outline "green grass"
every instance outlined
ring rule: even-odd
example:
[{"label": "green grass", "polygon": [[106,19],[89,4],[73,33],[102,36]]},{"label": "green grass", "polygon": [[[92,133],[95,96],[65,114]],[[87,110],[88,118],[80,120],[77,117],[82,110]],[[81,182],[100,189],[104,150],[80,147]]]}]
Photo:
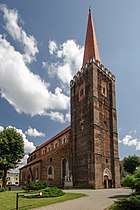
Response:
[{"label": "green grass", "polygon": [[[38,207],[56,203],[58,202],[62,202],[68,200],[79,198],[85,196],[87,196],[86,195],[78,193],[65,193],[65,195],[59,197],[51,198],[34,198],[32,199],[20,197],[18,198],[19,206],[19,210],[27,210]],[[25,192],[21,191],[7,191],[5,192],[0,192],[0,210],[15,210],[16,200],[16,193],[23,194],[21,193],[25,194]]]}]

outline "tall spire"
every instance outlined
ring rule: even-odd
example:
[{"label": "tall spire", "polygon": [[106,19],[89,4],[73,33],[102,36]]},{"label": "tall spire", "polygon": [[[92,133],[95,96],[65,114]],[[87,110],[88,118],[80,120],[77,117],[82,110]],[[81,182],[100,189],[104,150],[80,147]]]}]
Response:
[{"label": "tall spire", "polygon": [[89,58],[93,58],[100,61],[101,62],[100,56],[98,48],[98,44],[97,43],[95,31],[93,22],[92,20],[91,9],[89,9],[88,23],[87,28],[86,36],[85,45],[84,53],[83,64],[84,65],[91,59]]}]

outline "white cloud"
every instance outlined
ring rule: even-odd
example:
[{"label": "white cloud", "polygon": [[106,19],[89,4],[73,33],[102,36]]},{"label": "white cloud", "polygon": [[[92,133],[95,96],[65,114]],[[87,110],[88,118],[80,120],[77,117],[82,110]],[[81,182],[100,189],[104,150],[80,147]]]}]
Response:
[{"label": "white cloud", "polygon": [[136,130],[132,130],[129,132],[130,135],[134,135],[138,132]]},{"label": "white cloud", "polygon": [[10,44],[6,39],[0,37],[0,82],[1,96],[7,100],[16,110],[16,111],[20,113],[24,112],[25,114],[29,114],[33,116],[36,115],[45,115],[48,111],[56,109],[59,110],[67,110],[69,106],[69,97],[63,94],[61,88],[56,88],[54,94],[48,90],[49,85],[43,81],[41,79],[38,75],[33,74],[30,70],[26,65],[21,54],[17,51]]},{"label": "white cloud", "polygon": [[45,137],[45,134],[41,132],[40,132],[36,130],[38,129],[29,127],[27,131],[25,133],[30,136],[37,137]]},{"label": "white cloud", "polygon": [[57,44],[53,41],[49,41],[49,51],[52,56],[53,54],[57,53],[58,47],[57,49]]},{"label": "white cloud", "polygon": [[47,69],[48,72],[50,76],[56,76],[60,79],[62,83],[69,85],[69,83],[72,78],[76,73],[78,71],[79,71],[82,66],[82,60],[83,56],[84,48],[77,44],[76,43],[74,40],[68,40],[62,44],[58,46],[54,41],[50,41],[49,44],[49,50],[50,54],[54,56],[57,60],[58,59],[60,60],[58,62],[49,64],[47,61],[42,63],[44,68]]},{"label": "white cloud", "polygon": [[[23,157],[18,165],[17,169],[21,168],[22,167],[26,164],[27,164],[27,160],[29,156],[30,153],[34,151],[36,147],[34,146],[33,142],[30,142],[26,137],[26,136],[21,129],[18,129],[14,127],[18,133],[20,133],[22,135],[24,143],[24,157]],[[11,127],[13,126],[8,126]]]},{"label": "white cloud", "polygon": [[140,150],[140,142],[137,142],[136,149],[136,150]]},{"label": "white cloud", "polygon": [[119,140],[119,143],[123,143],[124,145],[131,146],[135,146],[136,148],[136,150],[140,150],[140,140],[138,138],[134,138],[133,136],[129,134],[130,135],[125,135],[125,137],[121,140]]},{"label": "white cloud", "polygon": [[[15,41],[19,41],[22,45],[24,50],[23,54],[15,49],[6,39],[6,36],[0,34],[0,95],[10,103],[15,109],[19,113],[23,113],[28,114],[32,116],[37,115],[44,115],[48,116],[52,119],[60,122],[64,122],[68,121],[67,113],[69,109],[69,99],[67,89],[65,88],[65,84],[69,84],[69,82],[73,75],[80,69],[82,60],[83,48],[76,44],[73,40],[69,40],[65,42],[59,46],[53,41],[49,41],[49,50],[50,54],[54,56],[61,61],[61,63],[57,62],[50,65],[44,62],[44,67],[48,65],[48,69],[50,74],[57,76],[61,82],[61,87],[63,87],[63,90],[58,87],[55,88],[55,92],[53,94],[49,89],[50,84],[44,82],[39,76],[32,73],[27,65],[27,63],[31,62],[35,57],[38,52],[37,43],[34,37],[26,33],[21,26],[19,26],[20,21],[20,17],[17,10],[15,9],[12,10],[8,9],[6,5],[0,4],[0,9],[3,13],[3,17],[5,22],[5,28]],[[66,93],[64,95],[63,91]]]},{"label": "white cloud", "polygon": [[18,129],[12,126],[8,126],[8,127],[12,127],[23,137],[24,145],[24,151],[25,155],[27,155],[33,151],[34,149],[35,151],[35,147],[33,143],[33,142],[28,141],[26,137],[26,136],[21,129]]},{"label": "white cloud", "polygon": [[26,136],[21,129],[16,129],[18,133],[19,132],[23,137],[24,143],[24,155],[25,153],[24,157],[23,157],[18,165],[18,168],[20,168],[24,166],[26,163],[27,165],[27,160],[29,156],[30,153],[34,151],[36,147],[34,146],[33,142],[30,142],[26,137]]},{"label": "white cloud", "polygon": [[5,28],[7,32],[11,35],[13,39],[21,43],[24,48],[24,52],[25,54],[23,56],[26,62],[29,63],[35,58],[36,53],[38,53],[37,42],[33,36],[29,35],[27,35],[25,31],[18,25],[19,19],[19,15],[17,10],[15,9],[12,10],[8,9],[6,5],[1,4],[0,6],[0,10],[4,13],[3,19],[4,17],[5,24]]},{"label": "white cloud", "polygon": [[51,112],[46,113],[46,116],[48,116],[53,120],[57,121],[61,123],[64,123],[65,122],[64,115],[63,113],[55,112],[51,111]]},{"label": "white cloud", "polygon": [[66,121],[70,122],[71,121],[71,117],[70,113],[67,113],[65,116]]},{"label": "white cloud", "polygon": [[70,122],[70,114],[68,113],[64,114],[59,112],[51,111],[47,113],[46,112],[46,116],[48,116],[53,120],[57,121],[61,123]]},{"label": "white cloud", "polygon": [[3,131],[4,128],[1,126],[0,127],[0,132]]}]

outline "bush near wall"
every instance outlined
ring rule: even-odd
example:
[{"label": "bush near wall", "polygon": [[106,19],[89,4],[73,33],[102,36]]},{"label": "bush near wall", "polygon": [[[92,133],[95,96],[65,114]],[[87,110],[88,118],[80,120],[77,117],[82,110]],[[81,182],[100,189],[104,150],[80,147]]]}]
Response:
[{"label": "bush near wall", "polygon": [[114,203],[116,204],[109,209],[112,210],[140,210],[140,167],[137,167],[134,174],[130,175],[132,174],[127,175],[122,181],[123,186],[128,187],[129,187],[133,190],[135,190],[135,193],[134,193],[130,196],[128,198],[120,199]]},{"label": "bush near wall", "polygon": [[[22,196],[24,197],[29,198],[33,198],[48,197],[46,198],[52,197],[56,197],[61,196],[65,194],[62,190],[56,187],[48,187],[48,183],[46,182],[39,181],[37,182],[31,182],[27,184],[26,184],[22,187],[25,191],[27,193]],[[40,194],[41,191],[41,196]]]},{"label": "bush near wall", "polygon": [[39,190],[40,191],[34,191],[26,193],[23,197],[30,198],[44,198],[57,197],[61,196],[65,194],[62,190],[56,187],[47,187],[47,188]]},{"label": "bush near wall", "polygon": [[48,183],[46,182],[39,181],[35,182],[31,182],[26,184],[22,186],[22,189],[28,192],[33,191],[35,191],[46,188],[48,185]]}]

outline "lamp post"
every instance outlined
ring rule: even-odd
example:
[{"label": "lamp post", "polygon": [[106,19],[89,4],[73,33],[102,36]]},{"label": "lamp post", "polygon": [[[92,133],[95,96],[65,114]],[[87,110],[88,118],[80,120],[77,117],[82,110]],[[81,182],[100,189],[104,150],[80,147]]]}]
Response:
[{"label": "lamp post", "polygon": [[30,197],[28,196],[33,196],[33,195],[42,197],[43,196],[43,192],[38,192],[40,193],[33,194],[29,194],[25,195],[27,194],[23,195],[24,194],[18,195],[20,194],[16,193],[16,210],[18,210],[18,200],[19,196]]},{"label": "lamp post", "polygon": [[18,197],[19,197],[18,193],[16,193],[16,210],[18,210]]}]

